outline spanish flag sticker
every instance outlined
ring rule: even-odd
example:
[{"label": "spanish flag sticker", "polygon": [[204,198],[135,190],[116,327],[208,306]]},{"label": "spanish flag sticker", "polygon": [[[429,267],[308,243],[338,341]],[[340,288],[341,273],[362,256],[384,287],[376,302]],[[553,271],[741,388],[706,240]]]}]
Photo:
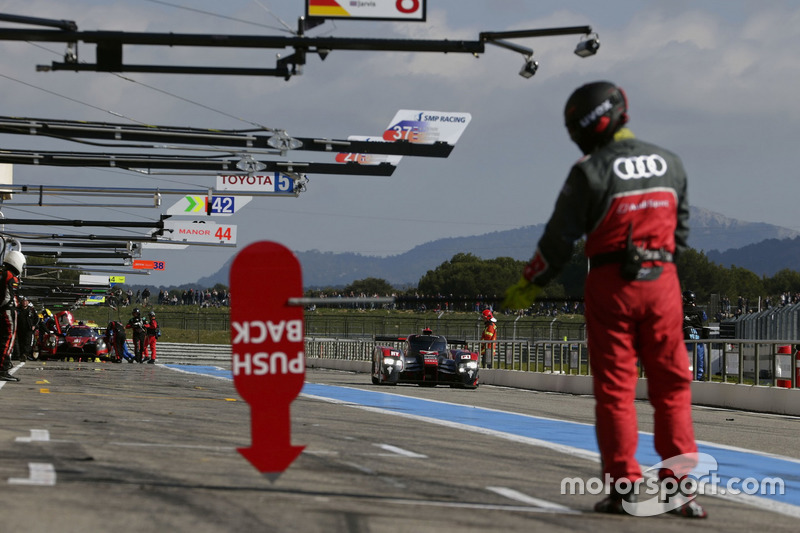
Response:
[{"label": "spanish flag sticker", "polygon": [[350,16],[350,13],[345,10],[336,0],[309,0],[308,5],[308,15],[321,17],[330,16],[345,17]]}]

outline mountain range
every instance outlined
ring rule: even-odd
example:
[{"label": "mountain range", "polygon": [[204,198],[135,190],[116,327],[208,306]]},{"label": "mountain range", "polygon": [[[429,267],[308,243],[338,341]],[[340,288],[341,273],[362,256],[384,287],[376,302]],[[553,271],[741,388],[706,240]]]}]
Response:
[{"label": "mountain range", "polygon": [[[459,253],[469,253],[482,258],[511,257],[518,260],[526,260],[531,257],[536,243],[544,231],[544,223],[503,231],[498,231],[475,236],[446,238],[424,243],[402,254],[386,257],[368,256],[352,253],[341,253],[313,251],[295,252],[302,266],[304,286],[308,288],[319,287],[343,287],[354,281],[371,277],[384,279],[396,287],[415,286],[423,275]],[[774,225],[741,221],[702,208],[690,207],[690,246],[696,250],[704,252],[709,260],[727,267],[734,265],[750,270],[761,276],[770,276],[784,268],[795,269],[800,263],[800,232]],[[203,287],[210,287],[218,283],[227,284],[232,259],[214,274],[200,279],[197,284]]]}]

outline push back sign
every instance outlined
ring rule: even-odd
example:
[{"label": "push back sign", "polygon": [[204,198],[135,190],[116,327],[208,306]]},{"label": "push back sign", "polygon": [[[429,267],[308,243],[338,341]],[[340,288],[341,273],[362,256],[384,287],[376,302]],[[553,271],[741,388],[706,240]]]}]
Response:
[{"label": "push back sign", "polygon": [[304,383],[305,370],[303,307],[288,305],[288,299],[302,297],[302,280],[300,264],[292,251],[277,243],[262,241],[248,246],[236,256],[230,270],[232,362],[233,381],[238,392],[250,406],[252,442],[250,447],[237,449],[256,469],[274,479],[292,463],[305,447],[291,445],[290,403],[299,395]]}]

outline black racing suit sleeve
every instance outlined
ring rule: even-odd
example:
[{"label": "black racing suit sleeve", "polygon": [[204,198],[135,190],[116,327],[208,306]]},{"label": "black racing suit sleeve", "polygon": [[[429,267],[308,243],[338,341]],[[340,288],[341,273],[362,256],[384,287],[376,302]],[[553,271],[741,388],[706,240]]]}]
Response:
[{"label": "black racing suit sleeve", "polygon": [[558,276],[561,271],[571,258],[575,242],[585,234],[587,230],[592,193],[589,180],[578,165],[572,168],[558,197],[554,210],[541,238],[534,256],[534,261],[538,259],[544,263],[528,280],[542,287]]},{"label": "black racing suit sleeve", "polygon": [[[575,241],[587,234],[587,255],[624,250],[631,223],[636,222],[633,238],[649,249],[664,249],[675,254],[686,249],[689,230],[689,207],[685,171],[679,158],[670,152],[648,143],[633,139],[612,143],[575,163],[570,171],[532,259],[523,272],[524,278],[542,287],[557,277],[573,253]],[[615,161],[650,156],[645,154],[652,154],[664,163],[664,173],[642,179],[631,179],[617,174]],[[643,202],[661,195],[652,209],[662,209],[661,202],[672,203],[665,199],[670,192],[674,193],[675,218],[670,222],[666,213],[661,214],[662,219],[669,224],[669,230],[665,230],[650,217],[648,204],[642,210],[635,204],[625,206],[625,198],[636,197]],[[616,212],[621,207],[627,207],[625,211]]]}]

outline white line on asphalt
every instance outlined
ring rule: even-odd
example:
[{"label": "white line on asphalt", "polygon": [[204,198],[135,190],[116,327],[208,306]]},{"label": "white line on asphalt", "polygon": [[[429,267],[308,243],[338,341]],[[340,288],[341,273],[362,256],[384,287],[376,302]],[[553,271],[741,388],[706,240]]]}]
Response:
[{"label": "white line on asphalt", "polygon": [[[599,453],[547,441],[543,439],[537,439],[457,422],[432,418],[424,416],[364,405],[355,404],[351,402],[327,397],[301,393],[301,397],[314,399],[366,411],[391,415],[472,432],[502,438],[506,440],[547,448],[571,456],[589,460],[595,462],[600,462]],[[434,403],[447,403],[433,400],[425,400]],[[381,393],[383,394],[396,395],[392,393]]]},{"label": "white line on asphalt", "polygon": [[365,474],[371,475],[375,475],[378,473],[377,472],[369,468],[359,464],[350,462],[348,462],[344,463]]},{"label": "white line on asphalt", "polygon": [[28,463],[29,471],[29,478],[8,478],[8,484],[25,485],[35,485],[54,486],[56,483],[56,473],[53,465],[49,463]]},{"label": "white line on asphalt", "polygon": [[[25,365],[25,362],[21,362],[20,364],[14,367],[10,370],[7,372],[12,375],[16,373],[21,367]],[[0,381],[0,388],[2,388],[7,382],[8,381]]]},{"label": "white line on asphalt", "polygon": [[235,450],[237,447],[221,446],[193,445],[167,444],[149,443],[119,442],[112,442],[109,444],[117,446],[140,447],[152,447],[173,448],[196,449],[201,449],[219,451],[226,451]]},{"label": "white line on asphalt", "polygon": [[381,444],[375,443],[374,445],[380,448],[394,453],[400,455],[407,457],[414,458],[427,458],[427,455],[420,454],[391,445],[387,444]]},{"label": "white line on asphalt", "polygon": [[570,509],[559,510],[561,509],[547,509],[539,507],[504,505],[484,504],[421,500],[386,499],[388,500],[381,500],[382,503],[391,503],[395,504],[419,506],[423,505],[428,506],[435,506],[457,508],[464,508],[488,510],[499,510],[507,512],[511,511],[537,513],[568,514],[583,514],[579,511]]},{"label": "white line on asphalt", "polygon": [[46,442],[50,440],[49,430],[37,429],[30,429],[30,437],[16,437],[15,441],[18,442]]},{"label": "white line on asphalt", "polygon": [[376,471],[362,465],[356,463],[350,462],[345,462],[345,464],[365,474],[369,475],[374,476],[378,479],[397,488],[405,488],[405,484],[401,482],[390,476],[379,475]]},{"label": "white line on asphalt", "polygon": [[528,504],[547,509],[559,511],[575,511],[568,507],[541,499],[535,498],[510,488],[504,487],[497,487],[489,486],[487,489],[500,495],[519,502]]}]

